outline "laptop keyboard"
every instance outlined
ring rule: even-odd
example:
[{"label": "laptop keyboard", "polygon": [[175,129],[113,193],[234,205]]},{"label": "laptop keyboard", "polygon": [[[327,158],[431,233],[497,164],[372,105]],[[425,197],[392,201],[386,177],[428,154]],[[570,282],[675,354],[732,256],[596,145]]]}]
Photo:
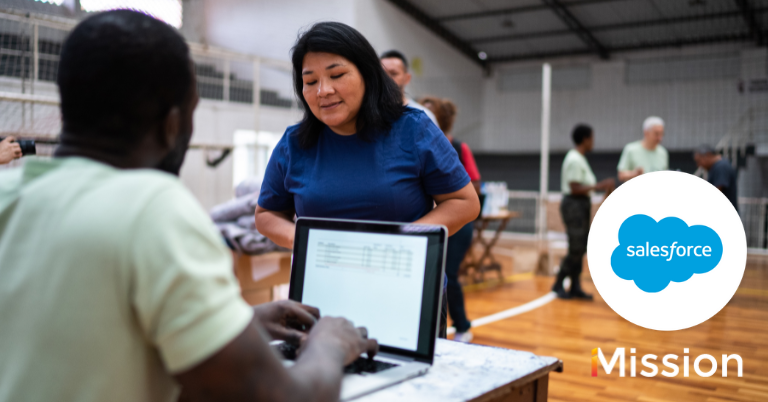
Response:
[{"label": "laptop keyboard", "polygon": [[283,342],[274,346],[281,355],[287,360],[295,360],[297,357],[297,353],[299,346],[294,344],[291,344],[287,342]]},{"label": "laptop keyboard", "polygon": [[[344,367],[344,374],[376,373],[393,367],[397,367],[399,365],[361,357],[352,363]],[[295,360],[297,356],[298,345],[291,344],[284,342],[275,346],[279,353],[281,353],[286,360]]]},{"label": "laptop keyboard", "polygon": [[399,366],[396,364],[388,363],[376,360],[365,358],[360,357],[355,361],[344,368],[344,374],[351,374],[375,373],[394,367]]}]

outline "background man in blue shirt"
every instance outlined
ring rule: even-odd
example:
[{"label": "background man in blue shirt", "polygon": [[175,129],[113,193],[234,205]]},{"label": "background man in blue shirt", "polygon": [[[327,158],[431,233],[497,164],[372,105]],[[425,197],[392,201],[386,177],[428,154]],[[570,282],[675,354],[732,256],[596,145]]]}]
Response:
[{"label": "background man in blue shirt", "polygon": [[737,170],[732,167],[731,163],[728,159],[724,158],[709,145],[702,145],[697,148],[694,153],[694,158],[698,166],[704,169],[708,172],[707,180],[714,186],[718,188],[729,199],[738,213],[738,209]]}]

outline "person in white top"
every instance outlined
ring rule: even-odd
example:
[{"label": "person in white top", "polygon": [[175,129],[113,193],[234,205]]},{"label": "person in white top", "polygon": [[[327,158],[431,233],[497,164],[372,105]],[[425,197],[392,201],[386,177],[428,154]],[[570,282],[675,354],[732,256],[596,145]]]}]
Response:
[{"label": "person in white top", "polygon": [[396,50],[391,50],[382,54],[380,58],[384,69],[400,88],[403,95],[403,104],[409,107],[421,110],[430,118],[435,125],[439,127],[435,114],[427,108],[406,95],[405,87],[410,83],[412,76],[409,71],[408,66],[408,62],[405,56],[400,52]]}]

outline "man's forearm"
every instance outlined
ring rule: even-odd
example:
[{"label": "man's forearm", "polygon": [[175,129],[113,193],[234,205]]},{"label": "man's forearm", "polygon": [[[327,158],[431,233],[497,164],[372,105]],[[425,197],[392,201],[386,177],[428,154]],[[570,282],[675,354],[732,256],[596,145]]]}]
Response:
[{"label": "man's forearm", "polygon": [[597,186],[591,186],[583,185],[577,182],[569,183],[571,191],[571,196],[580,196],[587,195],[591,191],[597,189]]},{"label": "man's forearm", "polygon": [[263,334],[259,323],[254,319],[241,334],[215,354],[196,366],[174,376],[185,392],[192,400],[209,400],[250,401],[259,400],[279,402],[323,402],[338,401],[344,358],[339,351],[333,352],[334,348],[322,348],[322,345],[309,345],[294,366],[289,370],[285,369],[273,350],[267,344],[267,335]]},{"label": "man's forearm", "polygon": [[623,182],[631,179],[637,176],[634,171],[619,171],[618,174],[619,180]]}]

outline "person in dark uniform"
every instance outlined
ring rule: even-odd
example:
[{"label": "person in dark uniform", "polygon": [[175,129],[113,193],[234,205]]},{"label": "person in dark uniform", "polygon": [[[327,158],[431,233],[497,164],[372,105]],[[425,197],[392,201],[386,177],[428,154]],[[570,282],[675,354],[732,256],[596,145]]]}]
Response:
[{"label": "person in dark uniform", "polygon": [[[575,147],[567,153],[562,167],[561,186],[563,197],[560,208],[562,218],[565,225],[568,238],[568,254],[562,261],[557,277],[552,289],[560,299],[580,299],[593,300],[592,295],[585,293],[581,287],[580,277],[583,267],[583,257],[587,248],[587,240],[590,226],[591,208],[591,197],[594,191],[605,191],[607,196],[616,187],[613,177],[597,182],[585,155],[592,150],[594,143],[593,129],[589,126],[581,124],[575,127],[572,133],[572,137]],[[571,281],[570,291],[566,292],[563,282],[566,277],[570,277]]]},{"label": "person in dark uniform", "polygon": [[719,189],[728,199],[732,204],[738,213],[737,170],[732,167],[731,163],[728,159],[724,158],[709,145],[701,145],[694,151],[694,160],[698,166],[707,171],[707,181]]}]

